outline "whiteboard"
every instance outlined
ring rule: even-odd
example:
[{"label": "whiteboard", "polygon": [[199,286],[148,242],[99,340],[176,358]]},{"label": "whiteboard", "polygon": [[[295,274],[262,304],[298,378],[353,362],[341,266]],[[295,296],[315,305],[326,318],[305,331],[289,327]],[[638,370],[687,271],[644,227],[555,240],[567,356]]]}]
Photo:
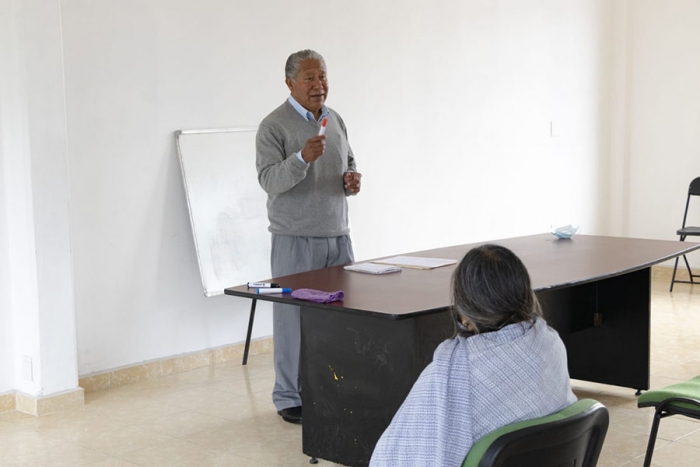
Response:
[{"label": "whiteboard", "polygon": [[267,196],[258,183],[255,165],[255,142],[256,128],[227,128],[178,131],[175,134],[204,294],[208,297],[222,294],[225,288],[271,277],[270,268],[270,242],[266,206]]}]

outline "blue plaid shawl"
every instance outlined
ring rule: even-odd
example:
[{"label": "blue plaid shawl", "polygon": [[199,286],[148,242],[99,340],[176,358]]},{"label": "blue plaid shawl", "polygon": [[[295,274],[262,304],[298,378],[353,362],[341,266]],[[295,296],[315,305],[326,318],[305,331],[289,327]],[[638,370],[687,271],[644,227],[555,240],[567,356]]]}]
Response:
[{"label": "blue plaid shawl", "polygon": [[507,424],[546,415],[562,409],[577,400],[570,387],[565,348],[557,332],[551,328],[540,318],[534,322],[511,324],[498,331],[446,340],[435,351],[433,361],[424,370],[375,447],[370,463],[370,467],[397,466],[460,466],[473,444],[484,435]]}]

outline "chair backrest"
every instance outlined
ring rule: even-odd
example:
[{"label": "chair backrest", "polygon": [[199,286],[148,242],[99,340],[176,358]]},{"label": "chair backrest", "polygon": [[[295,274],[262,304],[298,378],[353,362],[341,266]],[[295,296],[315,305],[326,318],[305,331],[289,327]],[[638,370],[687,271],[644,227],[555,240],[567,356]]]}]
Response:
[{"label": "chair backrest", "polygon": [[687,199],[682,224],[682,228],[686,228],[686,223],[689,205],[691,196],[700,196],[700,177],[697,177],[690,182]]},{"label": "chair backrest", "polygon": [[609,426],[609,416],[606,407],[593,399],[583,399],[560,411],[547,416],[508,425],[492,432],[480,439],[472,448],[463,463],[463,467],[595,467]]},{"label": "chair backrest", "polygon": [[700,194],[700,177],[696,177],[690,184],[689,189],[689,195],[699,196]]}]

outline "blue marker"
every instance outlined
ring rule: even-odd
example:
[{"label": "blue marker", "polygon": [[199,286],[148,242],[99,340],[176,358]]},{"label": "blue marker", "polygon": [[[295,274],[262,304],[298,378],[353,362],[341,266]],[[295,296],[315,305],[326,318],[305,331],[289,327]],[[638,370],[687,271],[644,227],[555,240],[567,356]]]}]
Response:
[{"label": "blue marker", "polygon": [[293,289],[289,288],[258,288],[257,290],[257,294],[274,294],[287,293],[291,293]]}]

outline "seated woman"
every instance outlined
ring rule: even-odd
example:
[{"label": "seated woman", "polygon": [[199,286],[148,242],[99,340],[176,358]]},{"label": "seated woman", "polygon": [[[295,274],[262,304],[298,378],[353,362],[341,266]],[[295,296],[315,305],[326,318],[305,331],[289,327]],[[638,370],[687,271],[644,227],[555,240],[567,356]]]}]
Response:
[{"label": "seated woman", "polygon": [[488,244],[470,250],[455,270],[452,280],[452,311],[457,327],[456,336],[441,343],[436,350],[432,362],[424,370],[375,447],[369,466],[460,466],[473,444],[484,435],[507,424],[546,415],[564,408],[577,400],[571,389],[567,366],[566,350],[557,332],[548,326],[542,317],[539,304],[531,286],[528,272],[521,260],[507,248]]}]

